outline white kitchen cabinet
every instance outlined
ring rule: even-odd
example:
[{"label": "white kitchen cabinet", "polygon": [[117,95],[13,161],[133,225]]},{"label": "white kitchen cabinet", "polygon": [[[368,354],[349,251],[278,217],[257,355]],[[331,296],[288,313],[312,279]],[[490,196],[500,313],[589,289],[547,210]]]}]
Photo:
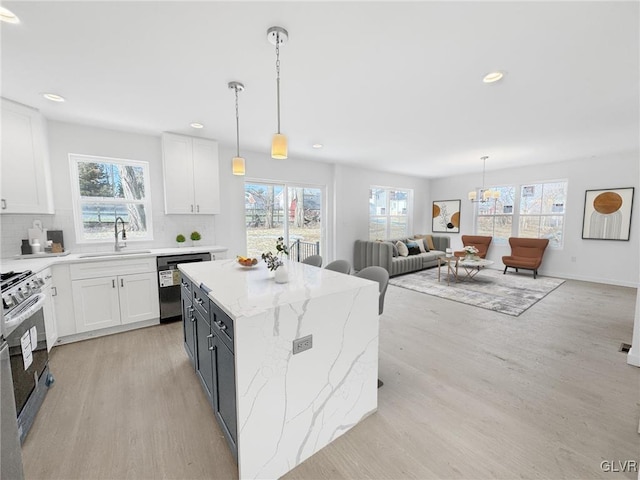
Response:
[{"label": "white kitchen cabinet", "polygon": [[48,268],[39,273],[42,279],[43,278],[45,283],[42,288],[42,291],[45,295],[45,301],[43,305],[43,311],[46,333],[47,349],[49,352],[54,345],[58,338],[57,327],[56,312],[54,302],[54,296],[57,295],[57,289],[53,284],[53,280],[51,268]]},{"label": "white kitchen cabinet", "polygon": [[118,289],[116,285],[117,277],[106,277],[77,280],[72,282],[74,309],[76,324],[76,332],[83,332],[120,325],[120,311]]},{"label": "white kitchen cabinet", "polygon": [[163,133],[162,138],[165,205],[165,214],[215,214],[220,213],[219,174],[218,146],[217,141],[168,133]]},{"label": "white kitchen cabinet", "polygon": [[39,214],[54,214],[52,187],[45,120],[38,110],[2,98],[1,102],[2,114],[2,123],[1,172],[0,213]]},{"label": "white kitchen cabinet", "polygon": [[157,277],[155,258],[142,258],[138,259],[105,261],[76,264],[70,267],[76,332],[80,333],[159,318],[159,302]]}]

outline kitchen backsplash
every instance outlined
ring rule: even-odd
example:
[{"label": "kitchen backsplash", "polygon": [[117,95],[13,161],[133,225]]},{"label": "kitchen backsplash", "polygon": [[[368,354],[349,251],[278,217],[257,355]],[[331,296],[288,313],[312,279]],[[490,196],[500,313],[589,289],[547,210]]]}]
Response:
[{"label": "kitchen backsplash", "polygon": [[[0,257],[7,258],[21,254],[22,239],[27,239],[27,230],[33,226],[34,220],[40,220],[44,228],[51,230],[62,230],[64,235],[65,250],[69,250],[75,253],[106,251],[112,250],[114,242],[108,242],[96,244],[76,244],[72,210],[57,210],[55,215],[30,215],[6,214],[0,215],[1,240]],[[207,215],[167,215],[161,214],[153,217],[154,241],[128,241],[129,247],[134,249],[145,248],[160,248],[176,246],[175,238],[177,234],[181,233],[188,237],[193,230],[201,232],[203,245],[216,245],[215,234],[215,217]]]}]

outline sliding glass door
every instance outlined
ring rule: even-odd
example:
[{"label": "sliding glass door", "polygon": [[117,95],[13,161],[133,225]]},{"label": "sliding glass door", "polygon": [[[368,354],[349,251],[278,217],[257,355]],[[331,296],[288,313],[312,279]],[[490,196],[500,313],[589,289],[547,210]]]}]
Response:
[{"label": "sliding glass door", "polygon": [[323,209],[324,209],[323,188],[293,184],[254,182],[246,181],[245,186],[245,220],[247,240],[247,255],[259,258],[263,252],[274,251],[277,238],[282,236],[289,247],[291,259],[300,261],[313,254],[320,254],[324,247]]}]

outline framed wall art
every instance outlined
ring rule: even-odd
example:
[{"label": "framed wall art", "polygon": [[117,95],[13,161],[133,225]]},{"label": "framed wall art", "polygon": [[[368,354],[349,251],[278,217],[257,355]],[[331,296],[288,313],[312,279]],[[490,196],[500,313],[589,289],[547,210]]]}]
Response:
[{"label": "framed wall art", "polygon": [[628,241],[630,236],[630,229],[634,188],[630,187],[620,188],[596,190],[586,190],[585,198],[582,239],[613,240]]},{"label": "framed wall art", "polygon": [[435,233],[460,233],[460,214],[461,200],[440,200],[438,201],[433,201],[432,231]]}]

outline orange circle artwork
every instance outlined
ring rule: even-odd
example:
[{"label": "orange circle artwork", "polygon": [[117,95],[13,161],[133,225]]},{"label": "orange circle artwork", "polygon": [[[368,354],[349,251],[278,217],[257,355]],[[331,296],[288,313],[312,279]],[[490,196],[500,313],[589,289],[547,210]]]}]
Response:
[{"label": "orange circle artwork", "polygon": [[434,204],[433,205],[433,216],[434,218],[439,216],[440,214],[440,207],[438,205]]},{"label": "orange circle artwork", "polygon": [[451,220],[450,220],[454,227],[458,228],[460,225],[459,219],[460,213],[461,212],[456,212],[451,216]]},{"label": "orange circle artwork", "polygon": [[619,210],[622,205],[623,201],[622,197],[618,194],[614,192],[605,192],[600,194],[594,199],[593,204],[594,209],[598,212],[602,214],[610,214],[615,212]]}]

